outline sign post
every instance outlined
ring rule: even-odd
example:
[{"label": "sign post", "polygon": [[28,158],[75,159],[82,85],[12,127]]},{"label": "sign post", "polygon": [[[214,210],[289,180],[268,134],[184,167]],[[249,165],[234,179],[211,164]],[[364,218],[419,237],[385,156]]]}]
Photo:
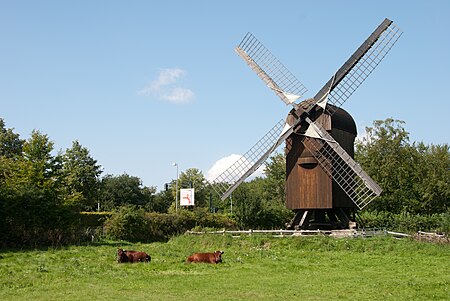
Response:
[{"label": "sign post", "polygon": [[190,188],[188,189],[180,189],[180,206],[194,206],[194,188]]}]

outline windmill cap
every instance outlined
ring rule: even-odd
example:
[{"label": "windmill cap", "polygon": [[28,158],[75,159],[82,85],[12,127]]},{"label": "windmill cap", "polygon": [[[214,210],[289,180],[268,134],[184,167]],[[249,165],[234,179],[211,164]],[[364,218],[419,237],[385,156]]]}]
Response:
[{"label": "windmill cap", "polygon": [[336,112],[332,116],[331,118],[332,128],[339,129],[346,132],[350,133],[356,136],[357,134],[357,130],[355,122],[351,115],[348,112],[341,108],[337,108]]}]

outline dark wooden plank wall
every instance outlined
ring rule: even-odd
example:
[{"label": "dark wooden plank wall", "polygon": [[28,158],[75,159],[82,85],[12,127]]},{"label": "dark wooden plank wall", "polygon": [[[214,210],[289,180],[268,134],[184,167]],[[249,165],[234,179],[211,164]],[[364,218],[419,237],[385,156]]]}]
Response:
[{"label": "dark wooden plank wall", "polygon": [[295,135],[287,140],[290,142],[286,144],[293,150],[287,153],[286,194],[286,206],[290,209],[295,209],[332,208],[332,179],[325,173],[316,160],[302,144],[303,137]]},{"label": "dark wooden plank wall", "polygon": [[[303,145],[303,136],[292,134],[286,141],[286,206],[290,209],[327,209],[335,207],[344,207],[353,208],[354,204],[343,191],[323,170],[309,151]],[[333,128],[330,133],[335,139],[349,154],[352,158],[354,155],[354,143],[355,135],[339,129]],[[322,125],[327,130],[331,130],[331,121],[330,116],[323,114],[315,121]]]}]

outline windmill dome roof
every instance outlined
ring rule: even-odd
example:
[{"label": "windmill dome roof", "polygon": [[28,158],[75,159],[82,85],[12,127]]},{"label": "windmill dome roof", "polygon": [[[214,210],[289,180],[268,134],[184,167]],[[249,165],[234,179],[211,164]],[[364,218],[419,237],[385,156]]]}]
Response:
[{"label": "windmill dome roof", "polygon": [[351,115],[348,112],[341,108],[337,108],[335,113],[333,114],[331,118],[332,128],[334,128],[339,129],[352,134],[357,135],[357,130],[355,122]]}]

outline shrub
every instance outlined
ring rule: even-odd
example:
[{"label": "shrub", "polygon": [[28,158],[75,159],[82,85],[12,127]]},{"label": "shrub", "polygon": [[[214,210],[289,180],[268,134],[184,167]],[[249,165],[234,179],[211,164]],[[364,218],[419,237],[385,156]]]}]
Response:
[{"label": "shrub", "polygon": [[0,224],[1,228],[0,235],[0,248],[5,247],[31,247],[46,246],[50,245],[55,246],[79,242],[78,230],[80,229],[78,215],[71,207],[60,204],[57,196],[50,191],[40,188],[24,185],[20,190],[6,189],[0,192]]},{"label": "shrub", "polygon": [[450,234],[450,213],[444,213],[429,215],[415,215],[408,213],[393,214],[389,212],[365,211],[359,213],[365,228],[378,228],[411,233],[419,231],[433,231]]},{"label": "shrub", "polygon": [[107,218],[111,217],[111,212],[81,212],[80,215],[80,220],[81,224],[85,227],[92,227],[90,228],[102,227],[104,223]]},{"label": "shrub", "polygon": [[143,209],[139,209],[134,206],[123,206],[118,209],[113,211],[110,217],[105,221],[104,228],[105,235],[109,238],[114,239],[134,241],[140,241],[146,239],[146,235],[145,231],[148,223]]},{"label": "shrub", "polygon": [[181,210],[177,213],[172,213],[168,214],[151,212],[146,214],[148,221],[148,230],[149,240],[156,241],[166,240],[175,235],[181,234],[196,227],[205,228],[236,229],[237,227],[235,222],[226,216],[221,214],[213,214],[209,213],[205,210],[200,209],[192,211]]},{"label": "shrub", "polygon": [[138,209],[132,206],[124,206],[113,212],[104,224],[103,229],[105,234],[108,238],[132,241],[163,241],[167,240],[173,236],[181,234],[196,227],[200,227],[236,229],[236,223],[225,215],[209,213],[205,210],[200,209],[192,211],[185,210],[181,210],[176,213],[168,213],[146,212],[142,209]]},{"label": "shrub", "polygon": [[437,227],[437,231],[441,233],[444,233],[448,235],[450,234],[450,212],[446,212],[448,213],[444,213],[437,215],[437,222],[439,226]]}]

